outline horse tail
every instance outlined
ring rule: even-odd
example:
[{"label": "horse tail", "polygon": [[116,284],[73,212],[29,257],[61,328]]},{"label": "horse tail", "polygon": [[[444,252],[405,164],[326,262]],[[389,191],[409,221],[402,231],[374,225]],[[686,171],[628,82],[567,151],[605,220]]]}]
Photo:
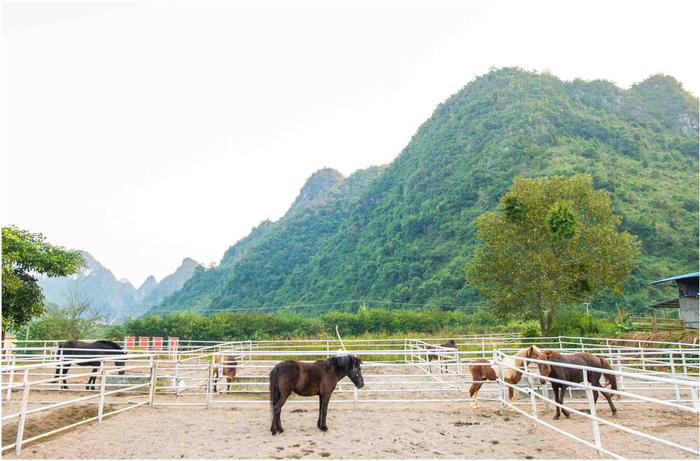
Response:
[{"label": "horse tail", "polygon": [[279,390],[278,375],[278,367],[274,367],[270,374],[270,400],[271,408],[273,411],[275,406],[279,401],[281,397],[281,394]]},{"label": "horse tail", "polygon": [[[616,376],[612,374],[607,374],[603,373],[606,383],[606,387],[608,386],[614,390],[618,390],[617,381]],[[601,357],[598,357],[601,363],[601,367],[607,369],[612,370],[612,367],[608,361]],[[621,397],[616,393],[615,398],[619,399]]]}]

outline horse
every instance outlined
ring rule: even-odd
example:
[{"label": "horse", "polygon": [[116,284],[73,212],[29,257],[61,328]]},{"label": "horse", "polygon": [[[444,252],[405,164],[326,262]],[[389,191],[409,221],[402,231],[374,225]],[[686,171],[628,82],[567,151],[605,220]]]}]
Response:
[{"label": "horse", "polygon": [[226,387],[227,391],[230,390],[230,384],[236,377],[237,370],[236,368],[238,364],[234,356],[227,356],[215,355],[213,361],[215,367],[213,372],[214,384],[213,390],[216,394],[217,390],[217,385],[219,378],[220,369],[223,374],[226,378]]},{"label": "horse", "polygon": [[272,413],[271,433],[274,435],[283,432],[280,416],[282,407],[292,392],[302,396],[319,396],[319,414],[317,426],[321,431],[327,431],[326,418],[330,397],[336,386],[337,382],[345,377],[349,378],[358,389],[364,387],[364,382],[361,370],[362,359],[351,355],[341,355],[335,357],[316,361],[312,363],[293,360],[286,360],[275,365],[270,374],[270,398]]},{"label": "horse", "polygon": [[[439,348],[449,348],[457,350],[456,343],[454,339],[449,339],[444,343],[438,346],[432,345],[427,345],[425,349],[432,350],[436,350]],[[432,360],[436,360],[440,358],[440,355],[437,353],[428,353],[427,357],[428,361],[428,366],[429,370],[432,374],[430,363]],[[440,366],[440,373],[443,373],[443,367],[444,365],[445,372],[447,372],[447,364]]]},{"label": "horse", "polygon": [[[69,340],[58,344],[57,355],[61,361],[76,360],[83,358],[95,358],[112,355],[124,355],[125,351],[115,342],[106,340],[99,340],[91,343],[78,340]],[[80,366],[91,366],[93,375],[89,379],[86,388],[88,390],[95,390],[96,375],[94,375],[100,365],[100,359],[95,361],[76,363]],[[63,376],[63,383],[60,389],[67,389],[67,376],[71,363],[66,364],[60,364],[56,369],[55,376],[60,384],[60,377]],[[114,360],[115,365],[119,367],[123,367],[125,362],[122,360]],[[123,375],[125,370],[120,370],[118,374]]]},{"label": "horse", "polygon": [[[579,365],[597,368],[612,370],[610,364],[604,359],[589,353],[581,352],[570,354],[562,354],[553,350],[545,350],[537,358],[545,361]],[[583,383],[583,370],[547,364],[538,363],[539,375],[573,383]],[[606,387],[610,386],[612,390],[618,390],[616,375],[590,370],[586,372],[588,383],[597,387],[603,387],[600,383],[601,374],[605,377]],[[563,405],[563,396],[569,385],[561,383],[550,381],[553,389],[555,400],[558,404]],[[601,392],[608,402],[613,415],[617,412],[609,392]],[[569,419],[569,411],[556,405],[555,421],[560,418],[560,410]],[[595,404],[597,401],[599,392],[594,389],[593,394]],[[546,384],[547,380],[540,378],[541,384]],[[591,410],[584,410],[585,413]]]},{"label": "horse", "polygon": [[[514,357],[506,357],[502,363],[507,366],[503,366],[503,380],[508,383],[514,385],[520,382],[522,375],[520,368],[526,368],[527,364],[523,365],[524,360],[517,358],[537,358],[541,352],[538,347],[532,345],[517,352]],[[473,382],[469,390],[470,398],[476,399],[478,393],[485,380],[496,381],[498,374],[496,365],[491,365],[489,359],[475,359],[470,363],[479,363],[484,365],[472,365],[469,367]],[[509,401],[514,400],[515,396],[513,387],[508,386],[508,395]],[[471,405],[472,409],[479,406],[476,400]]]}]

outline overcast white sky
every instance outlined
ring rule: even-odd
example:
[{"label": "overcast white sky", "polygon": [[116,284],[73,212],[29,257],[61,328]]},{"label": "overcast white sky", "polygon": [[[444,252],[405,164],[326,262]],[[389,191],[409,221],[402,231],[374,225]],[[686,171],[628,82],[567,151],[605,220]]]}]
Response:
[{"label": "overcast white sky", "polygon": [[52,243],[88,251],[118,276],[139,284],[151,273],[161,280],[187,256],[203,262],[219,261],[224,251],[263,219],[281,217],[311,172],[328,165],[347,175],[356,169],[392,161],[439,102],[491,67],[514,66],[539,70],[547,69],[561,78],[609,79],[624,87],[658,72],[673,75],[697,96],[700,88],[697,54],[698,1],[613,1],[334,2],[190,2],[114,3],[2,2],[2,222],[44,233]]}]

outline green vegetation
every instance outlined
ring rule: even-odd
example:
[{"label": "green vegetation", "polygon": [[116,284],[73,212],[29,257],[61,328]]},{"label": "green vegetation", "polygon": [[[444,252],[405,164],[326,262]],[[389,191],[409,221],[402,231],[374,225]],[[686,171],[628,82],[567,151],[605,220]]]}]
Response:
[{"label": "green vegetation", "polygon": [[[176,336],[184,340],[205,338],[209,340],[248,340],[310,338],[335,339],[335,325],[339,326],[344,338],[423,337],[430,335],[450,336],[475,333],[520,332],[529,336],[540,336],[537,322],[512,321],[505,323],[486,310],[478,310],[473,313],[460,311],[372,308],[355,312],[331,311],[311,317],[289,312],[270,313],[219,313],[206,316],[196,312],[185,311],[159,316],[150,316],[126,320],[124,324],[106,327],[102,334],[106,338],[121,339],[125,336]],[[620,330],[608,315],[596,311],[589,317],[582,315],[576,316],[565,310],[567,317],[557,318],[552,332],[566,334],[577,332],[584,334],[602,334],[613,336]]]},{"label": "green vegetation", "polygon": [[7,330],[12,329],[16,330],[30,322],[32,318],[39,316],[44,312],[44,297],[41,289],[37,283],[36,274],[43,274],[50,277],[71,275],[84,263],[79,253],[49,244],[41,233],[34,233],[12,226],[2,228],[2,337],[4,338]]},{"label": "green vegetation", "polygon": [[639,244],[636,238],[627,232],[617,232],[620,218],[613,214],[608,193],[593,190],[590,175],[577,175],[569,178],[558,176],[534,179],[516,178],[511,189],[501,199],[501,208],[483,214],[476,221],[478,235],[484,244],[478,248],[467,269],[467,279],[487,297],[492,308],[503,316],[519,315],[539,320],[541,330],[545,336],[550,336],[556,311],[564,306],[574,306],[589,300],[606,287],[621,293],[624,280],[630,275],[639,254]]},{"label": "green vegetation", "polygon": [[329,169],[313,175],[288,213],[277,222],[265,222],[228,250],[217,269],[199,269],[183,289],[166,299],[153,313],[192,309],[205,313],[229,309],[366,299],[426,305],[469,306],[485,304],[476,289],[466,283],[464,268],[478,244],[475,220],[485,212],[496,208],[516,177],[572,176],[581,173],[590,174],[594,188],[609,192],[614,213],[622,218],[619,229],[637,236],[642,244],[639,263],[620,294],[606,289],[591,298],[592,307],[614,313],[618,306],[633,312],[670,295],[648,282],[673,274],[698,270],[698,100],[671,77],[656,75],[625,91],[606,81],[562,81],[550,75],[531,73],[516,69],[500,69],[478,78],[440,105],[390,166],[358,172],[346,179]]}]

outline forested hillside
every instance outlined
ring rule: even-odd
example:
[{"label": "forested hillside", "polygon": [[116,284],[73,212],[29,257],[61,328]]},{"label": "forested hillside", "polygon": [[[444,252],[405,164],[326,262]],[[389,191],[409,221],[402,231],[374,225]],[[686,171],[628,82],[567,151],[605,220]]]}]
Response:
[{"label": "forested hillside", "polygon": [[483,302],[465,280],[464,269],[476,243],[473,220],[486,210],[493,208],[516,176],[592,174],[595,187],[610,191],[615,212],[623,217],[622,228],[640,236],[643,254],[622,295],[606,294],[592,301],[594,307],[613,310],[616,306],[634,310],[674,294],[648,284],[665,276],[697,270],[698,248],[698,99],[686,92],[674,78],[657,74],[625,91],[606,81],[563,81],[551,75],[525,72],[517,69],[500,69],[478,78],[438,106],[396,159],[385,168],[360,171],[345,179],[332,170],[322,170],[311,177],[287,214],[277,222],[265,222],[227,251],[219,267],[206,271],[200,268],[184,287],[160,305],[156,313],[191,308],[205,312],[236,308],[363,299],[447,306],[467,306]]}]

